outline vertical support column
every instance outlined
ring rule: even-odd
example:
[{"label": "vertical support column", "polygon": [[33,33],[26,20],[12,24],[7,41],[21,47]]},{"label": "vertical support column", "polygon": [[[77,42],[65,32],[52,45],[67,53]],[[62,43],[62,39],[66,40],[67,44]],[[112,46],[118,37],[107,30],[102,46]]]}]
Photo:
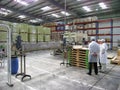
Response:
[{"label": "vertical support column", "polygon": [[97,20],[96,25],[96,41],[99,37],[98,35],[99,33],[99,22]]},{"label": "vertical support column", "polygon": [[110,33],[111,37],[109,38],[111,38],[110,43],[110,48],[112,51],[113,47],[113,19],[111,19],[111,32]]},{"label": "vertical support column", "polygon": [[8,26],[4,26],[7,27],[8,31],[7,29],[7,58],[8,58],[7,62],[7,66],[8,72],[7,70],[8,76],[8,83],[7,81],[8,86],[12,87],[13,85],[11,79],[11,30]]},{"label": "vertical support column", "polygon": [[38,43],[38,28],[34,28],[36,29],[36,43]]},{"label": "vertical support column", "polygon": [[12,35],[11,30],[7,25],[1,24],[0,25],[1,26],[7,28],[7,60],[8,58],[7,63],[7,73],[8,83],[7,81],[8,86],[12,87],[13,85],[11,79],[11,37]]},{"label": "vertical support column", "polygon": [[30,28],[28,28],[28,42],[30,42]]}]

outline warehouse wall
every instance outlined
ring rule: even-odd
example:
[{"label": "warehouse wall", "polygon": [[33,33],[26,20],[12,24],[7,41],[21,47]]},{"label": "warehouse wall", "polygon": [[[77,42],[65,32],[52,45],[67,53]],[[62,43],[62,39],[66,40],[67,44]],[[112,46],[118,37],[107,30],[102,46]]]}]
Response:
[{"label": "warehouse wall", "polygon": [[[118,42],[113,44],[115,45],[113,46],[117,46],[120,45],[120,41],[119,43],[120,39],[120,35],[115,36],[117,35],[115,35],[113,38],[114,42]],[[113,28],[113,34],[120,34],[120,28]],[[120,26],[120,21],[114,20],[113,22],[113,26]]]},{"label": "warehouse wall", "polygon": [[[119,36],[120,38],[120,35],[114,35],[113,38],[113,46],[114,48],[118,46],[118,41],[120,40]],[[103,29],[99,30],[99,34],[110,34],[111,33],[111,29],[110,28],[108,29]],[[99,27],[111,27],[111,22],[109,21],[110,22],[105,22],[99,23]],[[106,35],[104,36],[99,36],[99,38],[103,38],[107,40],[108,41],[110,41],[111,37],[110,35]],[[120,34],[120,28],[113,28],[113,34]],[[113,21],[113,26],[120,26],[120,21],[116,20]],[[110,49],[110,43],[107,43],[109,47]]]},{"label": "warehouse wall", "polygon": [[[109,29],[101,29],[99,30],[99,34],[104,34],[102,36],[99,36],[100,39],[105,39],[108,42],[107,45],[108,45],[108,48],[112,48],[110,47],[110,41],[111,39],[110,39],[111,38],[110,35],[105,35],[105,34],[110,34],[110,31],[111,29],[110,28]],[[102,28],[102,27],[110,27],[111,25],[110,25],[110,22],[102,22],[102,23],[99,23],[99,28]],[[105,35],[105,36],[104,36]]]}]

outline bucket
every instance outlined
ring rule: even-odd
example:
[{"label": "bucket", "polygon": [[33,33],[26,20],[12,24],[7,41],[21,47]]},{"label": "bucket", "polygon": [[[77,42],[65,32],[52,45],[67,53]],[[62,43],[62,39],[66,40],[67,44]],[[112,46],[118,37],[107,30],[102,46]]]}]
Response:
[{"label": "bucket", "polygon": [[16,74],[18,71],[18,58],[16,57],[11,57],[11,74]]}]

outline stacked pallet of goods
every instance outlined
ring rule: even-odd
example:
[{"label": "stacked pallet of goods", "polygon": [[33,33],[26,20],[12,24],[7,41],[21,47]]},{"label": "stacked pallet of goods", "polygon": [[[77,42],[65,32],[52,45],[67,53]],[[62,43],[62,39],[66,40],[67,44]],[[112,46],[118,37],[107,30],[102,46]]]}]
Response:
[{"label": "stacked pallet of goods", "polygon": [[71,56],[70,60],[70,64],[71,66],[75,66],[84,68],[88,68],[88,49],[86,48],[81,48],[83,47],[77,48],[79,47],[78,45],[76,49],[76,46],[73,46],[73,48],[71,52],[71,54],[70,58]]}]

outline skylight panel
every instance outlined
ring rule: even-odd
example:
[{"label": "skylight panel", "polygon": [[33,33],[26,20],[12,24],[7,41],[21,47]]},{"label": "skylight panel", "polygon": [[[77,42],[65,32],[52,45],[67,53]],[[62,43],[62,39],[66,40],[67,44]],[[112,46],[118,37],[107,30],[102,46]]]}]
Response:
[{"label": "skylight panel", "polygon": [[22,0],[13,0],[19,3],[20,4],[25,5],[23,6],[27,6],[30,5],[26,2]]},{"label": "skylight panel", "polygon": [[42,22],[44,20],[40,19],[36,18],[36,19],[29,20],[29,22],[36,23]]},{"label": "skylight panel", "polygon": [[85,6],[81,7],[88,12],[92,11],[89,7]]},{"label": "skylight panel", "polygon": [[29,20],[29,22],[35,23],[39,22],[36,20]]},{"label": "skylight panel", "polygon": [[11,13],[13,11],[3,8],[1,8],[1,10],[6,12]]},{"label": "skylight panel", "polygon": [[0,14],[5,15],[5,16],[9,14],[6,12],[4,12],[0,10]]},{"label": "skylight panel", "polygon": [[46,7],[41,8],[41,10],[46,11],[51,10],[49,9],[53,9],[52,8],[48,6],[44,6]]},{"label": "skylight panel", "polygon": [[105,3],[101,2],[100,4],[99,2],[99,6],[103,9],[107,9],[107,5],[106,7]]},{"label": "skylight panel", "polygon": [[57,18],[61,17],[60,16],[56,14],[50,14],[53,16]]},{"label": "skylight panel", "polygon": [[0,14],[2,14],[6,16],[7,15],[13,12],[9,10],[4,8],[0,8]]},{"label": "skylight panel", "polygon": [[62,14],[68,16],[72,15],[68,13],[69,12],[61,11]]},{"label": "skylight panel", "polygon": [[24,15],[19,15],[18,18],[23,19],[27,17]]}]

